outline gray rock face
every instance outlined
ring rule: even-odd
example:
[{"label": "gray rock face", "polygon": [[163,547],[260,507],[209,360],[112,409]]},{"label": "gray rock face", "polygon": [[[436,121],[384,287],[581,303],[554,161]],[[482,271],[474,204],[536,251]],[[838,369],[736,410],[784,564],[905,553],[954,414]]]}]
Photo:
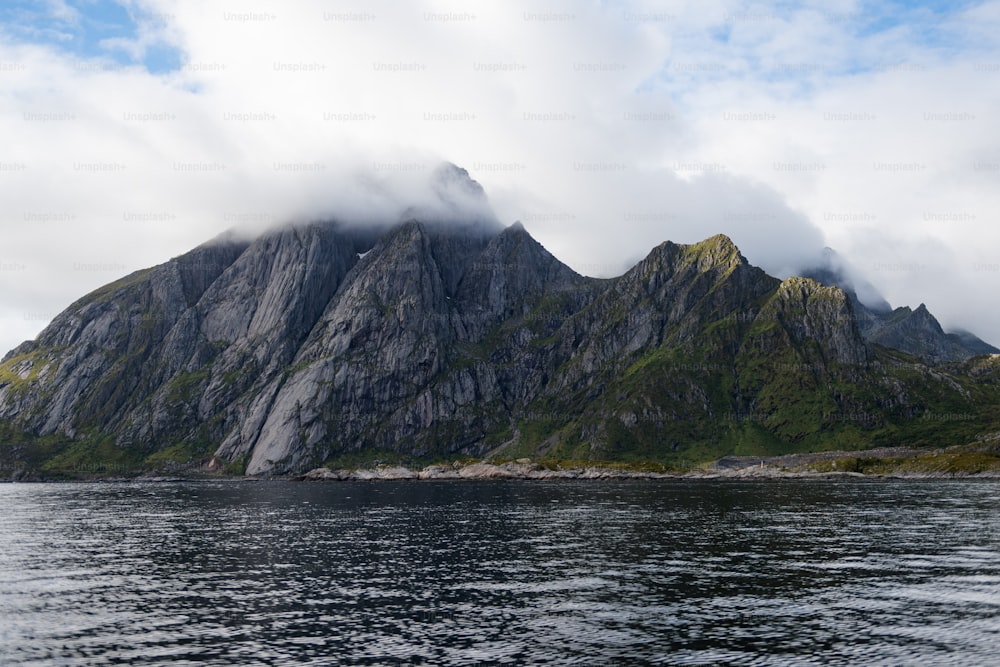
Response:
[{"label": "gray rock face", "polygon": [[[879,383],[867,370],[874,356],[847,293],[806,279],[779,281],[750,265],[728,238],[719,235],[689,247],[665,242],[619,279],[583,278],[552,256],[518,224],[502,229],[493,221],[469,223],[412,220],[375,233],[330,222],[283,228],[247,242],[225,236],[157,267],[135,273],[82,298],[57,317],[38,338],[11,351],[0,366],[0,421],[31,436],[107,434],[121,447],[152,453],[180,443],[195,443],[227,462],[242,462],[250,475],[279,475],[310,470],[339,455],[388,451],[416,456],[481,455],[497,447],[528,447],[541,454],[556,446],[613,457],[721,438],[725,415],[768,410],[774,421],[763,424],[776,437],[801,437],[780,413],[795,395],[778,392],[785,366],[793,366],[801,387],[822,394],[824,410],[859,410],[867,406],[831,387],[838,381]],[[910,344],[910,330],[899,326],[878,338],[885,345]],[[459,173],[444,172],[451,193]]]},{"label": "gray rock face", "polygon": [[793,277],[780,283],[776,296],[765,310],[765,314],[777,320],[792,342],[800,346],[812,341],[823,341],[825,362],[850,365],[862,365],[870,359],[870,355],[855,318],[847,294],[839,288],[823,286],[809,279]]}]

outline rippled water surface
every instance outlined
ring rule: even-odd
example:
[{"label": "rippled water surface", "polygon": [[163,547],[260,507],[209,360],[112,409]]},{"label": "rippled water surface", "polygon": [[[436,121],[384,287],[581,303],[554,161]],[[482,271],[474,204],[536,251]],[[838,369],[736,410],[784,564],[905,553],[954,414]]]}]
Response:
[{"label": "rippled water surface", "polygon": [[0,665],[200,664],[237,665],[314,664],[699,664],[796,665],[998,664],[1000,647],[1000,486],[997,482],[404,482],[314,484],[285,482],[38,484],[0,485]]}]

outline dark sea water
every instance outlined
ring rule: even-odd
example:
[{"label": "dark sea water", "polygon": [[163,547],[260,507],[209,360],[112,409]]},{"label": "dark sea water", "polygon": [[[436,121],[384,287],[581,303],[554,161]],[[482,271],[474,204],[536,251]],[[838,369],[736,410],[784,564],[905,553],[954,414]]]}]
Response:
[{"label": "dark sea water", "polygon": [[0,485],[0,665],[550,664],[919,665],[1000,665],[1000,482],[590,482],[399,482],[314,484],[286,482],[36,484]]}]

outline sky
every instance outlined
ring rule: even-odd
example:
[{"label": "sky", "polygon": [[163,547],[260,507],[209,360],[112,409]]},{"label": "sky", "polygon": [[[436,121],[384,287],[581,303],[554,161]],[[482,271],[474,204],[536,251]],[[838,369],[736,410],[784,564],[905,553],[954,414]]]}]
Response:
[{"label": "sky", "polygon": [[689,243],[725,232],[751,262],[782,278],[808,267],[827,245],[837,251],[857,279],[869,281],[893,306],[926,304],[946,328],[963,328],[1000,346],[1000,224],[1000,2],[896,2],[588,1],[408,2],[313,0],[274,2],[191,0],[5,0],[0,12],[0,353],[35,335],[74,299],[129,272],[166,261],[234,226],[257,230],[275,224],[329,217],[364,220],[391,217],[425,195],[427,176],[443,159],[464,167],[483,187],[503,224],[519,221],[556,256],[584,275],[618,276],[662,241]]}]

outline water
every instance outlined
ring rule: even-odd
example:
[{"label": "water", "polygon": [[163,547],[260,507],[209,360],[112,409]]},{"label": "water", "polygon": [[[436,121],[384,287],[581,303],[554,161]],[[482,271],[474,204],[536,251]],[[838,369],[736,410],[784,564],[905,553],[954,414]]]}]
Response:
[{"label": "water", "polygon": [[1000,630],[1000,484],[993,482],[486,482],[61,484],[0,485],[0,665],[552,664],[682,664],[801,665],[996,664]]}]

